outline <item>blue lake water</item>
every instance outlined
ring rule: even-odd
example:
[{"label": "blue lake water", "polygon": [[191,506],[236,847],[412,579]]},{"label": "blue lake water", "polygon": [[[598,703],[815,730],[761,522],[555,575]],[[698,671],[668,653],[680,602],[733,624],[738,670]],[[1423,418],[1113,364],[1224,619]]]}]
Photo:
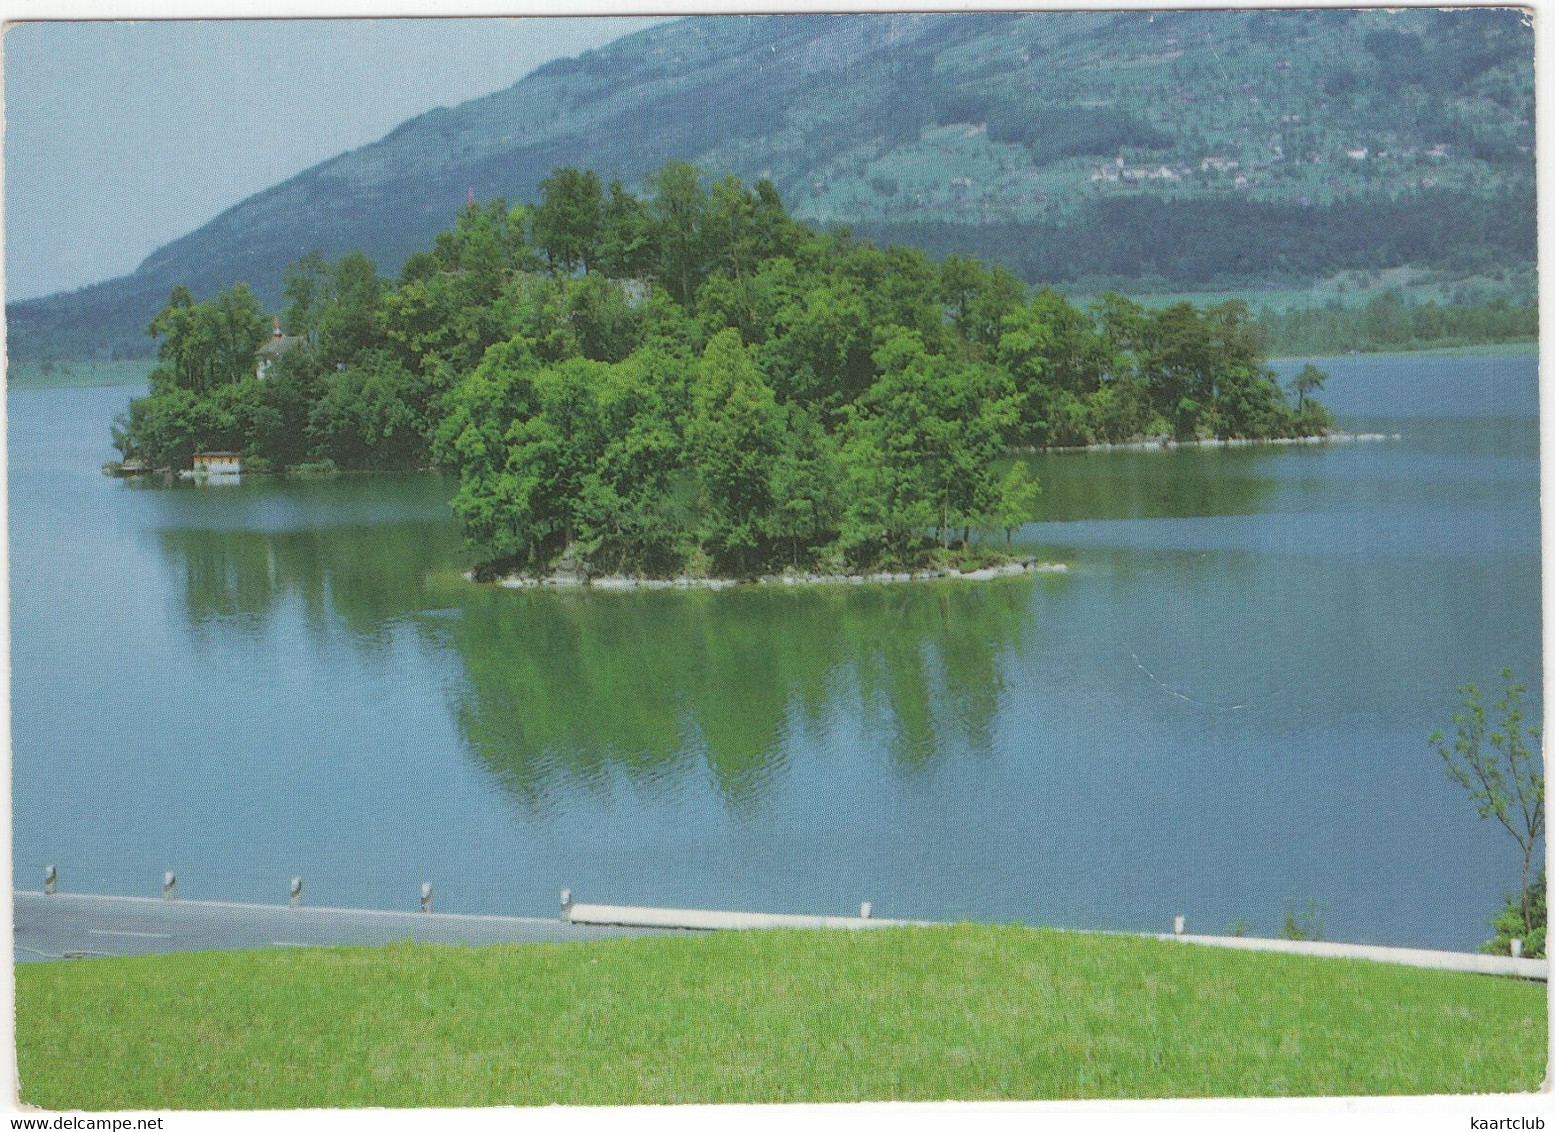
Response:
[{"label": "blue lake water", "polygon": [[1476,815],[1425,740],[1453,711],[1459,683],[1491,685],[1511,664],[1538,710],[1540,591],[1536,358],[1509,357],[1336,359],[1324,398],[1347,425],[1401,434],[1400,441],[1322,446],[1034,457],[1045,492],[1018,545],[1071,566],[1067,575],[1003,580],[732,593],[531,593],[471,586],[459,577],[469,560],[446,506],[450,481],[436,474],[258,482],[223,488],[147,488],[103,477],[109,424],[133,391],[122,387],[9,393],[15,885],[34,889],[51,862],[68,890],[152,895],[172,868],[185,896],[278,902],[300,874],[310,903],[411,908],[425,879],[445,910],[551,915],[561,886],[594,901],[839,912],[871,899],[878,914],[1165,931],[1180,912],[1193,930],[1276,933],[1288,908],[1317,900],[1329,939],[1472,949],[1519,871],[1511,838]]}]

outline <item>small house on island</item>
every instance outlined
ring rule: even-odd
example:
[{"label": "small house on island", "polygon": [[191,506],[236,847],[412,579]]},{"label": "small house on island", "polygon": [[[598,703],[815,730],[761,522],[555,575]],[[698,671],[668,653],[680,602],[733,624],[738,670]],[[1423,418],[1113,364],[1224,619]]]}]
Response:
[{"label": "small house on island", "polygon": [[228,451],[194,452],[192,459],[193,474],[197,476],[234,475],[241,473],[242,469],[241,453]]},{"label": "small house on island", "polygon": [[273,324],[273,336],[256,351],[256,378],[262,381],[266,379],[273,364],[283,355],[307,344],[307,337],[302,335],[283,335],[280,318],[275,318]]}]

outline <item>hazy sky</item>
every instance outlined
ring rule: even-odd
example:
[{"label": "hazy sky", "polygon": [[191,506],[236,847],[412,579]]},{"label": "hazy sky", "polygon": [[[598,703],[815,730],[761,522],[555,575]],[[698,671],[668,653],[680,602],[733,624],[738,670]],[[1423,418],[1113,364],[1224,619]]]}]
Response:
[{"label": "hazy sky", "polygon": [[411,115],[502,89],[548,59],[577,53],[660,21],[636,18],[37,23],[14,26],[4,37],[5,122],[4,177],[6,293],[12,300],[68,289],[129,272],[154,248],[198,226],[231,205],[330,156],[375,140]]}]

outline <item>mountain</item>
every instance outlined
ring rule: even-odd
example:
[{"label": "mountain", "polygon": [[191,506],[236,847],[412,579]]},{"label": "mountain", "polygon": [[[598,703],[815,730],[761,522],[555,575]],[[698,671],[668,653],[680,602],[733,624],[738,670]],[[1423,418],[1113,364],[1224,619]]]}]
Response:
[{"label": "mountain", "polygon": [[1004,259],[1030,280],[1085,285],[1202,287],[1304,281],[1345,269],[1420,266],[1472,273],[1534,262],[1532,29],[1516,10],[1082,12],[693,17],[655,27],[577,57],[552,62],[496,94],[414,117],[377,142],[330,159],[248,199],[151,255],[127,277],[7,307],[13,358],[146,353],[145,325],[178,282],[203,296],[242,280],[273,301],[285,266],[306,251],[365,250],[390,273],[450,222],[469,194],[527,201],[554,166],[573,165],[632,182],[671,158],[691,160],[710,173],[772,178],[793,213],[875,237]]}]

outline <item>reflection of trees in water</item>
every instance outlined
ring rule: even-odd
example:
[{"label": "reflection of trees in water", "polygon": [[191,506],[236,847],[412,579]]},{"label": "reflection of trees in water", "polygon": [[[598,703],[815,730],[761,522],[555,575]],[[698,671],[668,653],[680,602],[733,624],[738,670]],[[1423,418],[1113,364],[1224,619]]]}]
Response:
[{"label": "reflection of trees in water", "polygon": [[159,532],[164,553],[182,569],[186,612],[196,632],[205,632],[218,623],[223,633],[247,626],[257,631],[285,599],[293,598],[300,603],[308,626],[323,632],[333,614],[367,646],[383,638],[386,622],[425,606],[425,577],[458,561],[460,540],[446,520],[328,527],[281,531],[172,529]]},{"label": "reflection of trees in water", "polygon": [[1028,467],[1044,488],[1036,506],[1039,519],[1047,520],[1166,518],[1254,514],[1266,510],[1283,481],[1270,466],[1270,460],[1304,453],[1283,449],[1187,449],[1165,452],[1061,453],[1028,458]]},{"label": "reflection of trees in water", "polygon": [[1001,657],[1022,647],[1032,582],[1013,580],[989,584],[940,584],[719,594],[474,594],[463,618],[446,626],[447,638],[461,655],[467,683],[458,716],[471,747],[513,792],[538,804],[555,784],[605,789],[620,774],[645,784],[686,775],[701,759],[719,791],[733,803],[755,801],[780,768],[790,734],[824,731],[847,701],[858,703],[865,732],[883,737],[894,760],[906,770],[927,764],[949,746],[988,749],[998,707]]},{"label": "reflection of trees in water", "polygon": [[428,579],[452,572],[462,552],[452,523],[432,520],[333,526],[282,531],[173,529],[160,532],[164,551],[182,573],[186,613],[197,636],[261,630],[284,604],[296,603],[310,632],[322,636],[343,625],[356,647],[375,650],[389,641],[393,623],[440,606],[456,606],[457,615],[416,618],[425,637],[459,656],[465,677],[455,710],[469,747],[513,794],[539,805],[553,788],[606,789],[621,776],[647,788],[706,771],[723,797],[738,804],[756,800],[781,766],[791,735],[826,735],[851,704],[864,733],[881,742],[897,766],[908,771],[928,765],[947,748],[989,750],[1000,697],[1002,659],[1022,648],[1033,579],[706,593],[512,592],[454,582],[429,591]]}]

